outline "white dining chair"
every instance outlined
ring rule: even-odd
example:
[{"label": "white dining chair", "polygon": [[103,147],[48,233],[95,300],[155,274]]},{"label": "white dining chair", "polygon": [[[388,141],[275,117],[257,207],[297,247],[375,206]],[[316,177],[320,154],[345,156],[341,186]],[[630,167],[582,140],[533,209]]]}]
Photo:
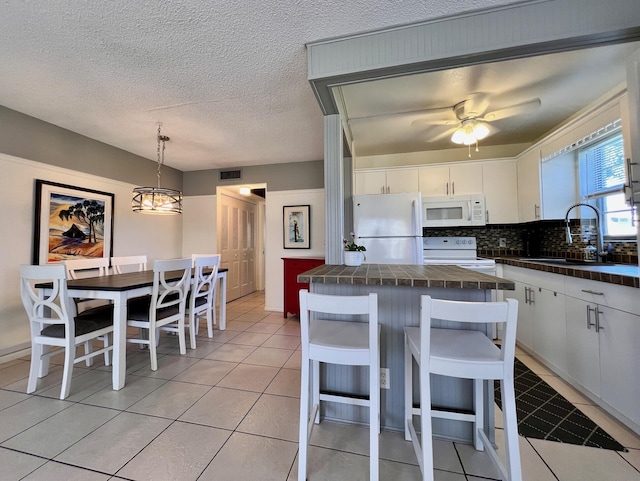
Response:
[{"label": "white dining chair", "polygon": [[125,272],[140,272],[147,269],[147,255],[134,255],[132,256],[117,256],[111,257],[111,263],[114,274],[121,274]]},{"label": "white dining chair", "polygon": [[[321,401],[325,401],[369,407],[370,454],[370,481],[377,481],[379,477],[380,388],[380,375],[379,334],[377,294],[373,293],[361,296],[341,296],[313,294],[304,289],[299,292],[302,355],[298,468],[298,481],[305,481],[307,474],[308,445],[314,423],[319,423],[321,411],[320,406]],[[369,367],[369,398],[365,399],[326,393],[320,393],[320,363],[326,363]],[[342,319],[349,316],[353,320],[334,320],[338,316]],[[311,400],[308,394],[311,389]]]},{"label": "white dining chair", "polygon": [[[433,480],[432,417],[473,422],[473,439],[476,450],[486,450],[505,480],[518,481],[522,479],[516,416],[513,366],[514,366],[518,302],[512,299],[501,302],[477,302],[441,300],[425,295],[421,297],[420,327],[405,327],[405,440],[412,441],[423,475],[423,480]],[[473,380],[473,414],[433,409],[431,405],[430,374]],[[500,380],[501,389],[507,465],[505,469],[485,431],[484,410],[484,381],[492,381],[488,391],[493,394],[493,380]],[[504,324],[504,336],[501,347],[496,346],[482,331],[431,327],[433,320],[470,324],[497,323]],[[413,359],[419,367],[419,408],[413,407]],[[421,442],[416,432],[413,421],[413,415],[420,415]]]},{"label": "white dining chair", "polygon": [[[109,258],[105,257],[98,258],[67,259],[63,261],[67,275],[67,279],[73,280],[85,277],[98,276],[103,276],[108,274],[109,262]],[[113,318],[112,306],[106,301],[93,299],[73,298],[77,314],[80,319],[94,319],[99,318],[105,321]],[[111,336],[107,335],[101,339],[105,348],[109,346],[111,342]],[[110,366],[109,351],[104,351],[104,361],[106,366]],[[91,366],[93,362],[93,358],[89,358],[85,361],[87,366]],[[90,349],[89,342],[85,348]]]},{"label": "white dining chair", "polygon": [[192,257],[194,271],[192,284],[187,303],[187,313],[189,320],[188,324],[190,337],[190,343],[191,349],[196,349],[196,338],[200,317],[205,317],[207,324],[210,338],[213,334],[212,329],[212,320],[215,315],[215,288],[217,284],[217,275],[220,255],[216,255],[210,256],[198,255]]},{"label": "white dining chair", "polygon": [[[112,320],[96,318],[74,319],[71,299],[68,295],[65,266],[60,264],[34,266],[20,265],[20,289],[22,301],[30,322],[31,342],[31,361],[27,392],[32,394],[36,389],[38,379],[47,375],[49,357],[64,350],[64,363],[60,399],[65,399],[69,394],[74,364],[111,351],[114,347],[110,344],[99,350],[88,349],[94,339],[105,337],[112,333],[114,328]],[[40,283],[51,283],[52,287],[48,295],[42,293],[35,285]],[[76,351],[79,345],[85,345],[85,354],[77,358]],[[56,346],[63,349],[48,350],[49,346]]]},{"label": "white dining chair", "polygon": [[[212,298],[212,308],[210,313],[211,315],[206,317],[208,334],[208,338],[213,338],[213,326],[217,324],[217,314],[216,307],[217,291],[217,287],[218,283],[217,278],[214,277],[213,289]],[[200,257],[204,257],[213,258],[216,260],[216,277],[220,266],[221,254],[192,254],[193,265],[195,266],[195,260]],[[195,327],[195,334],[198,335],[199,331],[199,321]],[[210,266],[213,267],[213,264]]]},{"label": "white dining chair", "polygon": [[[142,330],[146,330],[147,336],[136,338],[129,338],[127,342],[149,345],[151,368],[153,372],[157,370],[157,344],[158,329],[166,326],[166,329],[177,333],[179,339],[180,353],[186,355],[185,324],[186,301],[191,282],[191,267],[192,261],[189,257],[184,259],[158,260],[154,262],[154,281],[151,295],[128,304],[127,325]],[[180,271],[178,276],[173,271]],[[173,323],[176,326],[168,326]]]}]

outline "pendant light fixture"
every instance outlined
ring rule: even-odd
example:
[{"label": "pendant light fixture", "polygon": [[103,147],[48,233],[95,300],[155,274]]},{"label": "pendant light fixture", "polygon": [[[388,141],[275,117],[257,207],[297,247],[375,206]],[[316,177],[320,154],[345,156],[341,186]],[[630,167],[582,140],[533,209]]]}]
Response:
[{"label": "pendant light fixture", "polygon": [[182,201],[183,197],[182,192],[174,189],[160,187],[161,167],[164,162],[164,157],[165,143],[170,140],[169,137],[161,135],[161,125],[159,122],[157,137],[157,187],[137,187],[133,189],[132,208],[134,212],[159,215],[170,215],[182,213]]}]

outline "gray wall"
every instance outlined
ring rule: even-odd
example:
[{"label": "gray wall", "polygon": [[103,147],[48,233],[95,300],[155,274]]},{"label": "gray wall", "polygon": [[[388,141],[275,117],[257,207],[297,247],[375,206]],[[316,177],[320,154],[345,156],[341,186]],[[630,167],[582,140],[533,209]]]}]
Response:
[{"label": "gray wall", "polygon": [[[92,139],[16,111],[0,106],[0,152],[13,156],[137,185],[155,186],[157,181],[156,174],[157,162]],[[162,186],[183,190],[185,195],[201,195],[216,194],[216,186],[235,185],[242,183],[267,183],[269,190],[276,191],[323,188],[324,179],[323,160],[318,161],[276,164],[242,167],[243,179],[231,181],[218,181],[218,170],[210,170],[185,172],[166,166],[162,166]]]},{"label": "gray wall", "polygon": [[[324,165],[322,160],[317,161],[275,164],[242,167],[242,179],[219,181],[219,170],[209,170],[184,172],[183,191],[185,196],[206,195],[216,195],[216,187],[245,184],[266,183],[268,191],[277,191],[315,189],[324,187]],[[233,170],[233,168],[226,168],[222,170]]]},{"label": "gray wall", "polygon": [[[0,152],[13,156],[137,185],[153,186],[157,184],[157,162],[128,152],[10,109],[0,106]],[[182,189],[182,172],[167,166],[162,167],[162,186]],[[155,146],[155,140],[152,136],[148,141]]]}]

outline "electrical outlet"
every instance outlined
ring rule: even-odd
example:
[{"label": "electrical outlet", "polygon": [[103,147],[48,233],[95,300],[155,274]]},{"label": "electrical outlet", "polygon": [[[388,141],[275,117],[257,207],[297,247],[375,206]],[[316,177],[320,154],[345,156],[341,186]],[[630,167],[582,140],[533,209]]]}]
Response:
[{"label": "electrical outlet", "polygon": [[499,247],[502,248],[506,248],[506,238],[500,238],[499,241]]},{"label": "electrical outlet", "polygon": [[387,368],[380,368],[380,387],[383,389],[390,389],[390,376],[389,369]]}]

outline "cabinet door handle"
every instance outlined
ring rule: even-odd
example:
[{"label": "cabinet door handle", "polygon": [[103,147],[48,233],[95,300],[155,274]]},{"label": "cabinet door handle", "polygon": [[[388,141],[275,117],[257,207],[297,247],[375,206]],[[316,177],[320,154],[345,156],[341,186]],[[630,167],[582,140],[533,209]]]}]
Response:
[{"label": "cabinet door handle", "polygon": [[489,212],[490,211],[486,210],[485,215],[485,221],[488,225],[489,221]]},{"label": "cabinet door handle", "polygon": [[452,195],[455,195],[455,183],[453,182],[451,183],[452,187]]},{"label": "cabinet door handle", "polygon": [[380,193],[383,194],[385,193],[385,186],[382,186],[380,190]]},{"label": "cabinet door handle", "polygon": [[529,302],[531,305],[535,304],[535,292],[533,288],[530,288],[530,291]]},{"label": "cabinet door handle", "polygon": [[538,204],[534,204],[534,218],[539,220],[540,216],[539,212],[540,208]]},{"label": "cabinet door handle", "polygon": [[446,186],[446,195],[449,195],[449,184],[447,181]]},{"label": "cabinet door handle", "polygon": [[595,314],[595,329],[597,333],[601,331],[602,330],[606,330],[601,326],[600,321],[600,314],[603,314],[603,312],[599,310],[598,306],[596,306],[595,310],[594,308]]},{"label": "cabinet door handle", "polygon": [[391,193],[390,192],[390,186],[387,186],[387,194]]},{"label": "cabinet door handle", "polygon": [[596,326],[596,324],[591,322],[591,311],[597,312],[595,308],[591,308],[588,304],[587,307],[587,329],[590,329],[592,325],[593,326]]},{"label": "cabinet door handle", "polygon": [[581,291],[589,294],[595,295],[604,296],[604,294],[603,292],[599,292],[586,289],[582,289]]},{"label": "cabinet door handle", "polygon": [[527,287],[525,287],[525,304],[528,304],[529,302],[528,293],[529,295],[529,288]]}]

